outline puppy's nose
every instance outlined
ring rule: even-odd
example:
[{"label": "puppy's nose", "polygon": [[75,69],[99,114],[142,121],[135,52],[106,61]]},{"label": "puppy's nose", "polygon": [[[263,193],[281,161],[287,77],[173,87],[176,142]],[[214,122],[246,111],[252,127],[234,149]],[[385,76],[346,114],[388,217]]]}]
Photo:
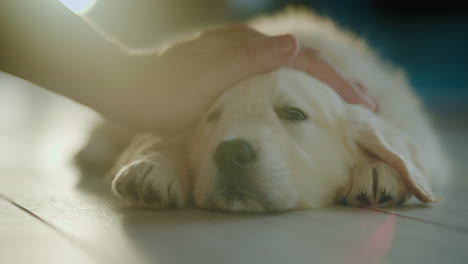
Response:
[{"label": "puppy's nose", "polygon": [[244,140],[238,139],[230,140],[221,142],[218,146],[215,153],[214,157],[215,161],[218,166],[235,166],[240,167],[248,164],[255,160],[255,153],[253,149],[251,144]]}]

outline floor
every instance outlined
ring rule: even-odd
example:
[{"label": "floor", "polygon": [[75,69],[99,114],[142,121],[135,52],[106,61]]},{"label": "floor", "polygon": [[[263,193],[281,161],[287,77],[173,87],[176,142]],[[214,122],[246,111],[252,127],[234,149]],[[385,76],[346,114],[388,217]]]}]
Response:
[{"label": "floor", "polygon": [[434,113],[437,126],[442,129],[443,139],[455,164],[455,172],[448,184],[436,191],[441,198],[439,203],[425,206],[416,203],[400,208],[374,210],[361,208],[335,207],[314,210],[262,215],[217,213],[195,210],[154,211],[128,208],[117,203],[110,197],[99,175],[81,175],[70,159],[83,143],[87,133],[96,117],[94,113],[63,98],[50,94],[27,83],[0,72],[0,130],[3,135],[0,140],[0,263],[113,263],[272,263],[466,263],[468,256],[468,177],[465,172],[468,168],[468,128],[463,112],[456,112],[459,116],[443,109]]}]

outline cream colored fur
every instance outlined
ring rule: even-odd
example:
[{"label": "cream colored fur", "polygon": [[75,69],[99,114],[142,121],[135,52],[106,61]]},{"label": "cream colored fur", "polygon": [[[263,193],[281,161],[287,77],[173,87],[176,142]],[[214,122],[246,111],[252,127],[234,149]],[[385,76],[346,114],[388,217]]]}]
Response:
[{"label": "cream colored fur", "polygon": [[[237,211],[262,211],[316,208],[342,201],[352,205],[386,206],[399,204],[413,195],[423,202],[435,201],[429,178],[443,179],[448,172],[445,157],[419,99],[411,90],[403,72],[380,60],[366,45],[364,41],[339,29],[330,21],[316,16],[307,11],[289,10],[276,16],[256,19],[250,25],[263,33],[270,34],[294,33],[302,45],[317,49],[348,77],[361,83],[368,89],[368,93],[379,102],[380,112],[375,114],[361,106],[347,104],[329,87],[312,76],[294,70],[283,68],[246,79],[225,93],[209,110],[197,128],[186,137],[178,138],[157,138],[151,135],[138,135],[124,152],[109,174],[112,179],[112,189],[115,194],[135,205],[157,208],[184,207],[192,196],[195,206],[204,208]],[[241,139],[251,143],[256,153],[255,164],[249,167],[248,181],[252,183],[252,190],[237,190],[243,194],[241,199],[226,199],[220,191],[218,170],[213,158],[217,148],[222,141]],[[302,110],[308,116],[307,120],[295,121],[281,120],[275,112],[277,107],[291,106]],[[207,120],[208,116],[218,110],[220,119],[213,121]]]}]

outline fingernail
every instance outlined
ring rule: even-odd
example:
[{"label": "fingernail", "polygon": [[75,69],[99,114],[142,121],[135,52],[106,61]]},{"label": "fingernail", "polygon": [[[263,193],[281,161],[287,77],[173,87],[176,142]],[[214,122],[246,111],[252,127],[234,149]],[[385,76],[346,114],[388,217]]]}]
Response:
[{"label": "fingernail", "polygon": [[292,55],[298,48],[298,42],[297,42],[295,37],[289,34],[285,35],[283,35],[274,37],[274,55],[282,57],[284,57]]},{"label": "fingernail", "polygon": [[378,112],[379,110],[379,106],[375,100],[369,96],[364,94],[363,97],[364,100],[366,105],[368,106],[368,108],[374,112]]}]

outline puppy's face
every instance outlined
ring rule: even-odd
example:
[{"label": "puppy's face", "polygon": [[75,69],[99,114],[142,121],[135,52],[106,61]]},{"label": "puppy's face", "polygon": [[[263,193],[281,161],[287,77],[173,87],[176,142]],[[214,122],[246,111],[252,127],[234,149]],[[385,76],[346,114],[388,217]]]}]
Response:
[{"label": "puppy's face", "polygon": [[205,208],[238,211],[250,211],[279,210],[316,207],[333,202],[337,191],[347,183],[347,170],[349,161],[345,149],[344,139],[336,128],[335,112],[343,104],[330,88],[302,73],[288,70],[282,70],[250,78],[227,92],[209,109],[194,135],[191,148],[190,162],[193,173],[194,191],[194,198],[197,205]]},{"label": "puppy's face", "polygon": [[349,106],[330,88],[307,74],[287,69],[281,69],[267,74],[255,76],[243,81],[224,94],[209,110],[195,131],[190,145],[189,164],[193,177],[193,195],[196,205],[202,208],[235,211],[251,211],[256,212],[321,207],[332,203],[339,199],[358,205],[390,205],[403,201],[414,193],[422,202],[435,201],[416,147],[403,133],[361,106]]}]

